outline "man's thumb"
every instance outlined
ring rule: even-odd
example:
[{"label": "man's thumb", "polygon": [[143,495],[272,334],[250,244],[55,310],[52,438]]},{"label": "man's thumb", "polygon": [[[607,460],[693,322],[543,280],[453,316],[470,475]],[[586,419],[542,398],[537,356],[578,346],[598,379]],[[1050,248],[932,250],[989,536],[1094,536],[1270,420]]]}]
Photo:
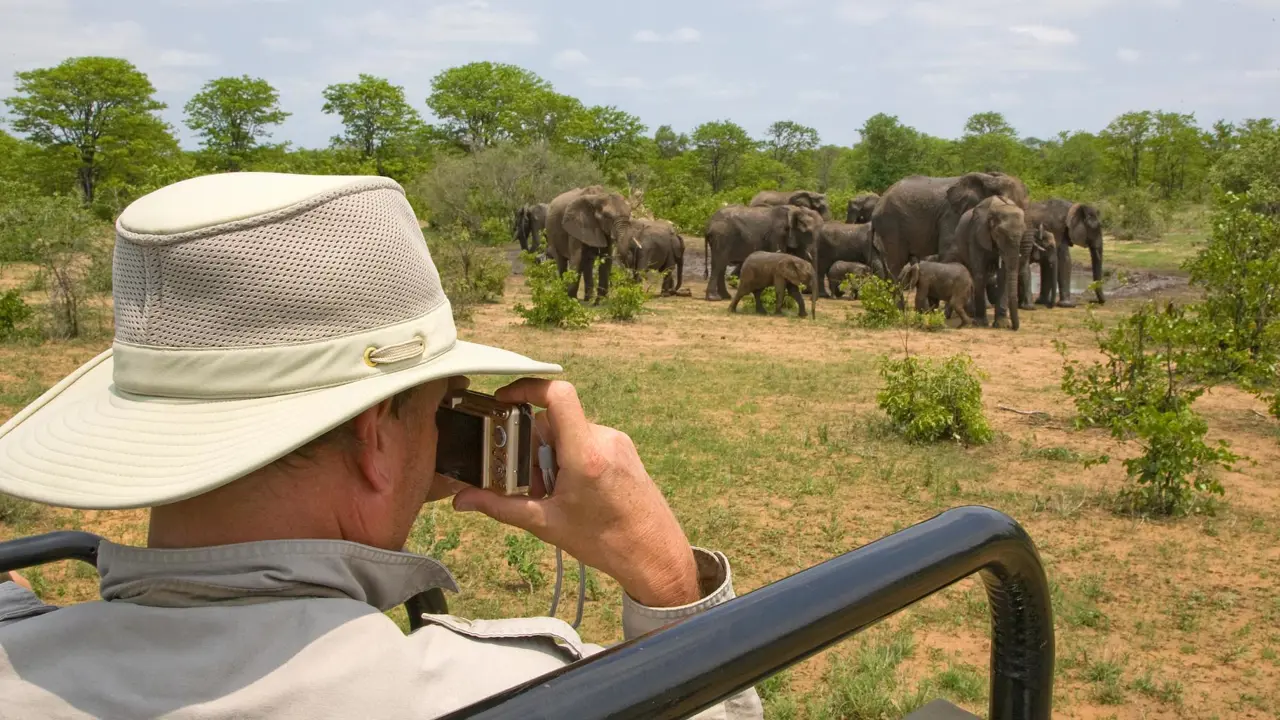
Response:
[{"label": "man's thumb", "polygon": [[523,496],[502,496],[493,492],[472,488],[466,488],[455,495],[453,503],[455,510],[461,512],[479,512],[501,523],[539,534],[546,527],[544,502]]}]

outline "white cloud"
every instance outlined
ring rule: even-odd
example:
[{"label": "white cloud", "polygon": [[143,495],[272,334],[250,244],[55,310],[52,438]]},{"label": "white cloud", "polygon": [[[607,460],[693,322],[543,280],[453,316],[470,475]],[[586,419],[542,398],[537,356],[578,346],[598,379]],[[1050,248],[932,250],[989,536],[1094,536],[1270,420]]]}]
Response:
[{"label": "white cloud", "polygon": [[285,53],[305,53],[312,49],[312,44],[310,40],[302,38],[281,37],[277,36],[275,37],[267,37],[261,38],[260,43],[264,48],[272,52]]},{"label": "white cloud", "polygon": [[888,4],[874,0],[844,0],[836,6],[835,13],[838,18],[852,24],[864,26],[874,24],[888,17],[889,13]]},{"label": "white cloud", "polygon": [[633,36],[634,42],[647,43],[675,43],[682,44],[699,42],[702,36],[699,30],[689,27],[681,27],[669,33],[663,34],[647,29],[637,31]]},{"label": "white cloud", "polygon": [[218,64],[218,59],[213,55],[206,53],[191,52],[182,50],[163,50],[156,59],[157,64],[164,67],[210,67]]},{"label": "white cloud", "polygon": [[575,49],[566,49],[555,54],[551,63],[554,68],[565,70],[580,67],[589,64],[590,60],[582,51]]},{"label": "white cloud", "polygon": [[1190,52],[1183,56],[1183,62],[1187,64],[1200,64],[1204,58],[1203,53],[1197,51],[1195,52]]},{"label": "white cloud", "polygon": [[466,0],[433,6],[420,16],[408,16],[403,13],[376,10],[358,18],[332,17],[327,19],[327,25],[335,35],[349,36],[354,29],[375,37],[403,43],[409,54],[430,52],[429,44],[499,44],[524,45],[537,43],[539,38],[532,19],[526,14],[493,9],[486,0]]},{"label": "white cloud", "polygon": [[1256,81],[1271,81],[1280,80],[1280,67],[1273,69],[1268,69],[1250,70],[1245,72],[1244,76],[1247,80]]},{"label": "white cloud", "polygon": [[1140,51],[1130,48],[1119,48],[1116,54],[1117,58],[1123,62],[1131,64],[1136,63],[1141,59],[1142,55]]},{"label": "white cloud", "polygon": [[831,102],[837,101],[841,98],[840,93],[828,90],[815,89],[801,91],[797,93],[797,99],[802,102],[808,103]]},{"label": "white cloud", "polygon": [[588,77],[585,81],[588,86],[602,88],[615,88],[637,90],[645,89],[649,86],[642,78],[635,76],[615,76],[601,75]]},{"label": "white cloud", "polygon": [[1012,32],[1028,36],[1040,42],[1053,45],[1071,45],[1078,42],[1078,37],[1069,29],[1036,24],[1015,26],[1010,28]]}]

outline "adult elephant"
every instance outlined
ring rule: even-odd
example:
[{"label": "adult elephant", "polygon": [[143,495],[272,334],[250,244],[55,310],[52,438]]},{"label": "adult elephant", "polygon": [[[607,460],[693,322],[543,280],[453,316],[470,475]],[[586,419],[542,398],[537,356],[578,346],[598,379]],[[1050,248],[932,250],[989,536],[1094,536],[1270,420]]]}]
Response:
[{"label": "adult elephant", "polygon": [[[612,267],[614,248],[631,223],[631,209],[627,199],[598,185],[568,191],[556,197],[549,205],[547,216],[547,231],[549,251],[556,262],[558,271],[562,274],[572,267],[577,271],[584,285],[584,300],[592,297],[593,285],[592,271],[597,257],[602,259],[599,275],[599,291],[596,301],[607,296],[609,277]],[[577,281],[568,291],[571,297],[577,297]]]},{"label": "adult elephant", "polygon": [[515,236],[523,251],[536,252],[540,244],[547,224],[548,203],[535,204],[523,206],[516,211]]},{"label": "adult elephant", "polygon": [[789,205],[798,207],[807,208],[819,213],[824,221],[831,220],[831,215],[827,197],[825,194],[802,190],[798,191],[761,191],[751,200],[750,207],[773,207]]},{"label": "adult elephant", "polygon": [[[726,268],[731,264],[741,265],[751,253],[759,251],[791,253],[812,262],[813,252],[824,224],[819,212],[806,208],[785,205],[773,207],[727,206],[716,212],[710,220],[705,234],[710,265],[710,270],[705,299],[712,301],[727,299],[729,295],[725,277]],[[818,285],[815,277],[815,293]]]},{"label": "adult elephant", "polygon": [[[921,259],[931,255],[948,255],[961,216],[988,198],[1001,196],[1025,212],[1028,205],[1028,192],[1024,183],[1017,177],[1000,173],[971,173],[958,177],[942,178],[911,176],[896,183],[882,196],[872,216],[872,226],[885,251],[885,262],[890,275],[897,277],[910,258]],[[981,280],[974,276],[975,287],[982,287]]]},{"label": "adult elephant", "polygon": [[651,270],[665,273],[662,286],[662,295],[673,295],[682,288],[684,267],[684,241],[670,222],[655,220],[633,219],[618,246],[618,257],[620,262],[638,276],[642,273]]},{"label": "adult elephant", "polygon": [[841,261],[861,263],[870,267],[877,277],[887,277],[887,271],[885,267],[879,242],[873,236],[870,224],[851,224],[831,221],[824,223],[818,239],[817,270],[820,280],[820,290],[822,297],[828,297],[838,289],[833,287],[829,293],[826,287],[828,276],[833,265]]},{"label": "adult elephant", "polygon": [[980,326],[987,326],[986,308],[988,297],[984,290],[992,274],[996,275],[997,295],[995,326],[999,327],[1006,314],[1014,331],[1020,328],[1018,301],[1018,280],[1022,259],[1021,250],[1026,228],[1024,211],[1013,201],[1001,196],[984,199],[975,207],[962,215],[954,234],[954,241],[942,261],[963,263],[969,270],[974,285],[972,312],[974,323]]},{"label": "adult elephant", "polygon": [[1105,295],[1101,286],[1103,275],[1103,235],[1099,212],[1092,206],[1056,198],[1030,204],[1027,210],[1027,223],[1029,227],[1043,227],[1058,240],[1056,274],[1046,274],[1045,267],[1041,267],[1042,279],[1040,295],[1035,302],[1051,307],[1055,305],[1066,308],[1076,307],[1072,301],[1071,280],[1073,266],[1070,255],[1070,248],[1074,246],[1088,247],[1090,253],[1092,278],[1096,284],[1096,298],[1099,303],[1105,303]]},{"label": "adult elephant", "polygon": [[846,215],[846,222],[850,224],[859,224],[871,222],[874,211],[880,200],[880,195],[872,193],[863,193],[849,200]]}]

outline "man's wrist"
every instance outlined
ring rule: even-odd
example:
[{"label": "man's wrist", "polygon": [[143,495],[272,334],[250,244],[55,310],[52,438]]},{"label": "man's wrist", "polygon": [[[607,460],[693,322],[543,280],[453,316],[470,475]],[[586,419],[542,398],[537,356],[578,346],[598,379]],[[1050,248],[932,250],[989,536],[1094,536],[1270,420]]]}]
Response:
[{"label": "man's wrist", "polygon": [[693,548],[689,547],[686,553],[677,556],[674,562],[670,561],[643,574],[623,589],[637,603],[654,608],[666,608],[679,607],[695,603],[703,598]]}]

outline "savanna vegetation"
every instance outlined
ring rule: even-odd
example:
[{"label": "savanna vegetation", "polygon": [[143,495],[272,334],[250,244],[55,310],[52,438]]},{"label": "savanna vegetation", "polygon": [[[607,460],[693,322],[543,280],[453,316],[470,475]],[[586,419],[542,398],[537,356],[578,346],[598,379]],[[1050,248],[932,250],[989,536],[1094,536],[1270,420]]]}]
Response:
[{"label": "savanna vegetation", "polygon": [[[1023,138],[998,112],[973,115],[952,139],[928,136],[883,113],[866,118],[852,147],[824,144],[816,131],[791,120],[776,121],[761,138],[725,118],[687,129],[651,128],[621,108],[586,105],[520,67],[483,62],[445,70],[424,100],[370,74],[327,87],[315,100],[344,127],[326,148],[296,148],[273,132],[289,113],[267,78],[213,78],[185,104],[185,124],[202,139],[198,150],[180,147],[146,76],[122,58],[83,57],[17,75],[0,138],[0,419],[9,417],[111,341],[110,220],[141,194],[197,174],[240,170],[387,175],[404,184],[421,220],[465,336],[564,364],[594,419],[628,432],[695,543],[732,552],[737,590],[743,593],[960,504],[992,505],[1022,521],[1036,540],[1052,581],[1058,644],[1056,707],[1058,717],[1280,718],[1280,485],[1270,471],[1280,459],[1276,365],[1280,355],[1280,125],[1270,118],[1228,122],[1157,110],[1125,113],[1102,128]],[[1096,205],[1103,215],[1111,282],[1178,276],[1154,295],[1141,282],[1103,307],[1028,312],[1019,334],[944,330],[941,316],[901,311],[892,283],[868,281],[858,302],[824,301],[816,321],[728,315],[723,304],[677,297],[654,298],[617,268],[609,302],[586,308],[563,292],[572,280],[532,255],[514,258],[511,222],[516,209],[574,187],[602,183],[628,197],[636,214],[666,219],[694,237],[723,203],[746,203],[758,190],[805,188],[827,193],[836,215],[861,191],[881,192],[907,174],[949,175],[993,169],[1022,177],[1034,198],[1063,197]],[[760,686],[771,718],[892,718],[938,695],[980,712],[985,705],[989,630],[981,583],[967,581]],[[450,600],[457,613],[477,617],[543,612],[549,599],[550,549],[490,522],[428,506],[416,525],[410,549],[440,556],[455,570],[464,591]],[[0,496],[0,539],[63,527],[87,529],[129,544],[145,542],[145,513],[63,511]],[[33,586],[50,603],[72,603],[96,598],[96,578],[88,568],[61,563],[31,571]],[[620,639],[617,587],[593,574],[583,633],[594,642]],[[702,242],[688,242],[689,265],[698,264]]]}]

